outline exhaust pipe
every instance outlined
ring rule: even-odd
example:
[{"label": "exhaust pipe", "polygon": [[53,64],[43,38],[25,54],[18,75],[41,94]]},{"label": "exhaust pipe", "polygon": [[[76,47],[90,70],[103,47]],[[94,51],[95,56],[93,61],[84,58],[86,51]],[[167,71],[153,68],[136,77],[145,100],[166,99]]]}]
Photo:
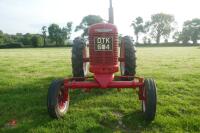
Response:
[{"label": "exhaust pipe", "polygon": [[109,23],[114,24],[114,14],[112,4],[112,0],[110,0],[110,4],[109,13]]}]

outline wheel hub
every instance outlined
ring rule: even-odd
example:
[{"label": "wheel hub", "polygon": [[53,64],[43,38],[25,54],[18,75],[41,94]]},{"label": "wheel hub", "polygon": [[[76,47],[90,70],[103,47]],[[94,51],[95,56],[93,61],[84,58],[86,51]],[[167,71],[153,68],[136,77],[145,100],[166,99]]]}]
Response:
[{"label": "wheel hub", "polygon": [[64,111],[67,105],[68,99],[67,93],[62,89],[59,91],[58,98],[58,106],[60,110],[60,111]]}]

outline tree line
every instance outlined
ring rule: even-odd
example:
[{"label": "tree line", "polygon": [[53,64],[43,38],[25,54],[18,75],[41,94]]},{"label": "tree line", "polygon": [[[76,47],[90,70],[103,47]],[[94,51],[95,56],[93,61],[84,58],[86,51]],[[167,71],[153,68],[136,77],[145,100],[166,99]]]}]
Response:
[{"label": "tree line", "polygon": [[15,35],[11,35],[4,33],[0,30],[0,47],[4,48],[15,47],[15,48],[20,47],[46,47],[48,43],[49,44],[53,46],[62,46],[67,44],[67,42],[66,41],[70,39],[72,30],[72,22],[68,22],[65,27],[60,27],[60,26],[56,24],[52,24],[47,27],[48,26],[43,26],[41,29],[41,33],[43,34],[34,34],[28,33],[24,34],[20,33],[16,33]]},{"label": "tree line", "polygon": [[[167,44],[170,37],[173,39],[174,43],[179,43],[188,44],[191,40],[193,44],[197,44],[200,39],[200,18],[193,18],[195,19],[185,21],[181,30],[177,28],[177,24],[173,15],[161,13],[151,15],[151,19],[145,22],[142,17],[139,16],[134,19],[130,25],[133,29],[136,42],[136,44],[150,44],[154,41],[156,44],[160,44],[161,40],[165,40],[163,41]],[[36,47],[59,46],[63,46],[69,44],[70,37],[73,31],[76,32],[82,30],[82,37],[87,38],[88,34],[88,29],[92,24],[104,22],[106,21],[97,15],[88,15],[83,18],[80,24],[73,29],[73,22],[67,22],[66,26],[62,27],[55,23],[48,26],[43,26],[41,29],[41,34],[32,34],[28,33],[24,34],[20,33],[16,33],[15,35],[11,35],[4,33],[0,29],[0,47]],[[141,35],[144,38],[140,39]],[[141,43],[140,40],[144,40]]]},{"label": "tree line", "polygon": [[161,13],[157,13],[159,14],[154,14],[151,16],[151,20],[144,22],[142,17],[138,17],[132,22],[131,26],[133,27],[135,36],[136,36],[136,43],[138,43],[139,35],[143,34],[144,35],[143,39],[143,43],[145,44],[147,43],[151,43],[151,40],[153,40],[157,43],[155,44],[160,44],[160,41],[162,37],[165,41],[165,43],[168,43],[168,40],[172,34],[172,39],[173,39],[175,43],[179,43],[181,42],[184,44],[188,44],[191,40],[193,44],[197,44],[200,39],[200,19],[196,18],[192,19],[193,20],[188,20],[183,23],[183,26],[181,30],[180,31],[176,28],[177,26],[177,24],[173,15]]}]

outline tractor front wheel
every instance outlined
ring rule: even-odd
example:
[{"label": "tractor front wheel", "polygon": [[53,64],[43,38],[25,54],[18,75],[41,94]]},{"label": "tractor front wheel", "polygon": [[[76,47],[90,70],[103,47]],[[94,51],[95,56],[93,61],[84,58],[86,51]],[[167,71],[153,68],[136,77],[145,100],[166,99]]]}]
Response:
[{"label": "tractor front wheel", "polygon": [[157,90],[156,85],[156,84],[154,80],[152,79],[145,79],[144,83],[142,98],[143,96],[142,105],[142,110],[144,114],[145,120],[150,121],[154,120],[156,112],[156,107],[157,99],[156,88]]},{"label": "tractor front wheel", "polygon": [[65,89],[64,86],[64,80],[54,80],[51,84],[48,91],[47,102],[47,106],[49,115],[53,118],[60,118],[64,117],[64,116],[66,113],[69,107],[69,96],[68,89]]}]

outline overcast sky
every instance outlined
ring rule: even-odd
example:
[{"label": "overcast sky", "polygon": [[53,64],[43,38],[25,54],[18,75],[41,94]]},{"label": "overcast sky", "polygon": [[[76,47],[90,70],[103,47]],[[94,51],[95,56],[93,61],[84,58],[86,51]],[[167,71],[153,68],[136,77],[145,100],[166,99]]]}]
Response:
[{"label": "overcast sky", "polygon": [[[12,34],[19,33],[28,33],[26,32],[35,33],[41,33],[41,28],[44,24],[47,26],[52,23],[56,23],[61,26],[65,26],[68,21],[72,21],[74,23],[74,27],[79,24],[82,18],[87,15],[92,14],[99,15],[107,20],[108,14],[109,0],[0,0],[0,29],[4,32]],[[180,28],[182,25],[183,21],[194,18],[200,18],[200,0],[113,0],[114,11],[115,17],[115,23],[118,28],[120,33],[124,34],[133,35],[133,31],[130,25],[133,19],[138,16],[142,16],[145,21],[150,19],[151,14],[163,12],[164,13],[173,14]],[[77,33],[72,35],[76,36]]]}]

